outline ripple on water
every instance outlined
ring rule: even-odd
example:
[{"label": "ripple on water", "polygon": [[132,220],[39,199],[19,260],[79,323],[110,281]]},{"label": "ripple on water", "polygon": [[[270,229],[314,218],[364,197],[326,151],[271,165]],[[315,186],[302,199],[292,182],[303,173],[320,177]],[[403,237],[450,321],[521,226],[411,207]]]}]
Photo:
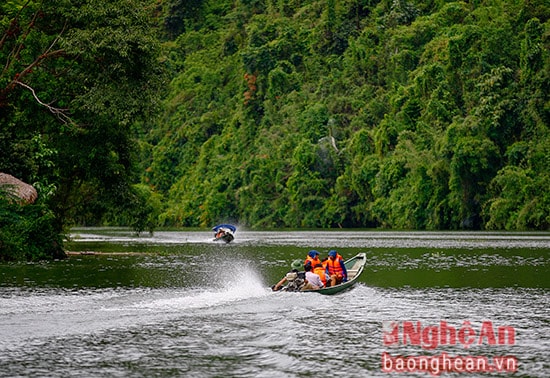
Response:
[{"label": "ripple on water", "polygon": [[[359,284],[355,289],[333,297],[310,294],[272,293],[259,284],[256,296],[238,295],[222,291],[201,293],[195,290],[101,292],[82,296],[72,306],[81,308],[79,317],[99,316],[103,326],[96,326],[76,332],[53,332],[15,340],[8,348],[4,343],[0,357],[0,369],[8,375],[124,375],[141,376],[181,374],[197,376],[294,376],[307,371],[336,371],[346,376],[388,376],[380,371],[380,356],[385,351],[395,354],[421,355],[429,352],[420,347],[404,345],[388,349],[382,343],[382,321],[420,321],[425,325],[434,325],[443,320],[458,328],[467,320],[476,328],[487,318],[497,325],[512,325],[517,331],[516,344],[511,346],[480,347],[466,350],[461,345],[441,347],[437,351],[464,355],[473,353],[492,356],[496,353],[511,353],[519,359],[531,377],[544,377],[546,372],[542,366],[548,350],[548,292],[543,289],[450,289],[395,289],[373,288]],[[32,321],[53,325],[65,312],[66,306],[59,301],[47,311],[43,311]],[[115,302],[110,308],[96,304],[107,298]]]},{"label": "ripple on water", "polygon": [[[210,242],[210,233],[160,233],[151,238],[136,239],[121,230],[106,235],[105,240],[123,243],[130,248],[156,249],[156,245],[167,245],[166,254],[107,258],[92,256],[40,266],[7,266],[0,291],[0,376],[99,376],[286,377],[316,375],[323,371],[330,375],[357,377],[389,377],[381,369],[381,357],[384,352],[409,356],[441,353],[490,356],[508,354],[518,357],[521,376],[550,377],[546,363],[549,347],[550,288],[540,276],[534,284],[529,278],[548,271],[547,249],[550,240],[549,236],[507,235],[476,233],[398,233],[326,232],[257,233],[240,230],[235,244],[219,246]],[[343,248],[344,255],[366,250],[368,259],[366,272],[354,289],[336,296],[293,293],[272,293],[265,282],[280,276],[294,258],[313,245],[317,248]],[[459,329],[466,322],[476,329],[487,319],[496,325],[510,325],[516,332],[514,345],[440,345],[433,351],[414,345],[384,346],[382,325],[387,321],[418,322],[425,326],[438,325],[442,320]],[[86,274],[87,284],[74,287],[72,280]],[[31,272],[40,272],[45,277],[31,276]],[[518,246],[535,249],[521,251]]]}]

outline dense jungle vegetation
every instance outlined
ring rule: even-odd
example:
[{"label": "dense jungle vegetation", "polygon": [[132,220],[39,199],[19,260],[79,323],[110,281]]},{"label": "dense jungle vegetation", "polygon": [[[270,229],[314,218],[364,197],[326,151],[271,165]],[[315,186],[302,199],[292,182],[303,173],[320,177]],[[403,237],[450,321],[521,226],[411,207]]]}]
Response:
[{"label": "dense jungle vegetation", "polygon": [[76,224],[100,224],[117,215],[127,223],[134,219],[141,219],[147,198],[138,184],[140,179],[138,140],[143,126],[158,111],[165,78],[159,61],[160,45],[152,6],[146,7],[143,0],[86,0],[82,1],[60,0],[12,0],[0,4],[0,170],[34,186],[39,193],[37,202],[22,206],[5,195],[6,187],[0,193],[0,259],[36,259],[64,256],[62,234],[70,226]]},{"label": "dense jungle vegetation", "polygon": [[[252,228],[349,228],[525,230],[550,230],[550,200],[549,5],[545,0],[522,1],[312,0],[117,0],[106,3],[98,0],[14,0],[0,6],[0,169],[36,186],[40,196],[36,204],[21,206],[0,196],[0,254],[36,258],[22,246],[33,239],[37,229],[48,230],[51,240],[70,225],[125,225],[141,231],[160,226],[211,226],[223,220]],[[52,227],[36,227],[40,220]]]},{"label": "dense jungle vegetation", "polygon": [[162,118],[146,139],[151,145],[147,179],[168,205],[161,215],[164,225],[207,226],[224,219],[255,227],[379,227],[403,229],[548,229],[550,224],[550,157],[548,83],[549,3],[542,1],[477,1],[473,2],[334,0],[313,1],[283,0],[261,1],[173,1],[164,25],[171,42],[166,44],[166,60],[172,79]]}]

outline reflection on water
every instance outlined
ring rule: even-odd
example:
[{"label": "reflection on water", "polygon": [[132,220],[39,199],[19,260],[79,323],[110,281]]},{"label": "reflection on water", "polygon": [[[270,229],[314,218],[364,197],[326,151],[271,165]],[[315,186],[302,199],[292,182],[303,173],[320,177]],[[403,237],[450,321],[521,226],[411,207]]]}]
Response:
[{"label": "reflection on water", "polygon": [[[102,251],[110,254],[76,254],[64,261],[29,264],[5,264],[0,266],[0,376],[122,376],[265,377],[310,376],[322,371],[329,375],[389,377],[380,364],[382,353],[410,356],[447,354],[485,356],[513,355],[520,361],[517,375],[543,377],[550,375],[546,360],[549,350],[549,269],[550,235],[541,234],[315,232],[267,233],[238,231],[236,242],[226,245],[211,242],[211,232],[166,232],[139,238],[121,229],[94,230],[76,231],[70,247],[72,251]],[[273,293],[267,288],[284,274],[295,257],[304,257],[311,247],[326,255],[327,249],[336,248],[346,257],[367,251],[368,263],[360,284],[350,291],[334,296],[293,293]],[[486,320],[515,328],[516,338],[514,345],[442,345],[432,351],[413,345],[384,346],[382,324],[386,321],[419,321],[425,325],[439,324],[442,319],[458,329],[467,321],[476,329]],[[398,376],[432,376],[425,372]],[[516,376],[508,372],[498,376]]]}]

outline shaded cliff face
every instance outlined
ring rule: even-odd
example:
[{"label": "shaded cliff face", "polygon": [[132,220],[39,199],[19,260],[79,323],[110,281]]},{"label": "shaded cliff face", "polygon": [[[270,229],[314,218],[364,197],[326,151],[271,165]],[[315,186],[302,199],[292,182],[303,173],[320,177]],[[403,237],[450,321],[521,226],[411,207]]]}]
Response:
[{"label": "shaded cliff face", "polygon": [[38,194],[36,190],[33,186],[26,183],[8,174],[0,173],[0,191],[6,193],[9,198],[13,199],[21,204],[30,204],[34,202],[37,198]]}]

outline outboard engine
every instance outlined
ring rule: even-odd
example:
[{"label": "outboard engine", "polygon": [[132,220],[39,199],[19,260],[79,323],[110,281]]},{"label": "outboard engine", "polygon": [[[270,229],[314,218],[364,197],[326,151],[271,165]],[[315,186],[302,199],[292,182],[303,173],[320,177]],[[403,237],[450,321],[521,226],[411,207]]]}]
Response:
[{"label": "outboard engine", "polygon": [[292,271],[286,274],[287,285],[285,287],[285,291],[289,291],[292,292],[296,291],[300,291],[301,289],[305,284],[305,272]]}]

